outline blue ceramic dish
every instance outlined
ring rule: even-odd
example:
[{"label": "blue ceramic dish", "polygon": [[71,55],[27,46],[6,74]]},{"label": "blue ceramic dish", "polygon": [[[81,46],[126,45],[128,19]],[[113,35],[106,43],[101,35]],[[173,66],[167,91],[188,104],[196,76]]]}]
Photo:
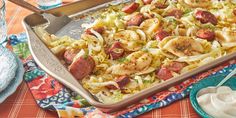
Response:
[{"label": "blue ceramic dish", "polygon": [[0,94],[0,102],[1,104],[4,100],[15,92],[18,86],[19,86],[23,79],[24,72],[24,68],[22,63],[20,59],[16,56],[14,57],[16,58],[18,65],[18,69],[17,69],[15,78],[11,81],[7,88],[3,90]]},{"label": "blue ceramic dish", "polygon": [[[190,93],[190,100],[192,105],[195,110],[201,117],[206,118],[214,118],[212,117],[202,110],[202,109],[199,105],[197,101],[196,96],[199,90],[200,90],[207,87],[211,86],[215,86],[227,75],[220,75],[216,76],[212,76],[202,80],[197,83],[193,86],[193,88]],[[232,90],[236,90],[236,76],[234,76],[225,83],[224,84],[223,86],[227,86],[231,88]]]}]

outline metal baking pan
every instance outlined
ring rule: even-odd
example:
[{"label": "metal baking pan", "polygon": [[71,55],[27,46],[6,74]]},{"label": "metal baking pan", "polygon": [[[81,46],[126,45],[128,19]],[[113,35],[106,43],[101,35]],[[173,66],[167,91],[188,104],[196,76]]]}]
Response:
[{"label": "metal baking pan", "polygon": [[[156,84],[149,88],[143,90],[135,94],[116,103],[109,104],[105,104],[100,102],[92,97],[92,95],[83,88],[82,85],[78,84],[78,87],[69,87],[70,83],[64,81],[60,81],[64,84],[73,90],[79,91],[80,95],[86,99],[90,104],[98,108],[104,112],[114,112],[120,110],[125,107],[127,107],[154,94],[169,88],[170,87],[180,83],[192,76],[197,74],[208,70],[224,62],[232,59],[236,59],[236,52],[234,52],[216,60],[208,64],[195,69],[189,72],[160,83]],[[65,72],[69,72],[67,70],[42,42],[36,34],[33,29],[33,27],[43,24],[47,23],[47,20],[44,19],[44,17],[38,14],[31,14],[24,18],[23,24],[26,30],[29,41],[31,52],[35,60],[39,65],[39,66],[52,76],[60,80],[71,76],[71,74],[65,74]],[[61,14],[67,15],[71,17],[78,17],[82,15],[86,15],[87,13],[98,9],[102,9],[107,7],[111,3],[115,2],[111,0],[99,0],[95,2],[92,0],[83,0],[71,4],[50,10],[46,11],[47,12],[56,15],[63,15]],[[66,32],[60,31],[55,35],[63,35],[70,32],[68,28],[66,28]],[[128,2],[126,0],[121,2]],[[77,22],[84,22],[82,20]],[[31,39],[34,39],[33,43]],[[42,63],[43,60],[46,63]],[[76,83],[76,80],[72,80]]]}]

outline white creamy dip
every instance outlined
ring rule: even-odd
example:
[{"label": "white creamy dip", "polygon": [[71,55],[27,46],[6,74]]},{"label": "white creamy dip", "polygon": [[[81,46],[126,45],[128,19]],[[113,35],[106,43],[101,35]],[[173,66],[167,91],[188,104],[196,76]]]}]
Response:
[{"label": "white creamy dip", "polygon": [[204,94],[197,96],[197,100],[202,109],[208,114],[216,118],[236,118],[236,91],[234,91],[230,88],[226,86],[220,86],[222,87],[218,87],[215,92],[204,93]]}]

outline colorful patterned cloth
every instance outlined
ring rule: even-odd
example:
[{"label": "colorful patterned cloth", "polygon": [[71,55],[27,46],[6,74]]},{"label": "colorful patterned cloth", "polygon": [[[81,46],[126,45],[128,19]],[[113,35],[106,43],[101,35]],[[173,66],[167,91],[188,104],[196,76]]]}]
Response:
[{"label": "colorful patterned cloth", "polygon": [[200,80],[205,78],[209,76],[215,76],[221,74],[228,74],[234,68],[236,68],[236,60],[232,60],[222,65],[203,73],[193,77],[183,82],[179,85],[174,86],[169,89],[156,94],[155,95],[144,100],[137,104],[133,105],[125,110],[121,111],[111,114],[107,114],[103,113],[94,107],[89,105],[89,103],[79,95],[64,86],[56,80],[39,68],[32,58],[29,51],[25,33],[10,36],[9,42],[14,52],[23,60],[26,71],[24,78],[32,94],[40,107],[44,109],[56,111],[61,118],[72,117],[81,117],[83,116],[88,118],[95,117],[97,118],[98,116],[102,118],[117,117],[123,118],[134,117],[157,108],[163,107],[168,105],[180,99],[182,99],[188,95],[190,90],[192,89],[192,85]]}]

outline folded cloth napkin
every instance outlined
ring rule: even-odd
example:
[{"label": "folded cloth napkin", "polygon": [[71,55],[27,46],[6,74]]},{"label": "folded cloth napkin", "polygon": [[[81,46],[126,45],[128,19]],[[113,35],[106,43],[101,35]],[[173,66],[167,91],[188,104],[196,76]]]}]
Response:
[{"label": "folded cloth napkin", "polygon": [[6,48],[0,45],[0,92],[1,92],[8,86],[15,76],[16,75],[16,71],[18,67],[18,65],[15,57],[13,53]]},{"label": "folded cloth napkin", "polygon": [[63,118],[72,117],[105,117],[107,118],[112,117],[134,117],[144,113],[170,104],[177,100],[182,99],[187,96],[192,88],[192,84],[193,84],[209,76],[216,76],[220,74],[227,74],[235,68],[236,68],[236,60],[232,60],[221,65],[215,68],[201,74],[195,76],[185,81],[178,85],[174,86],[167,90],[158,93],[144,100],[121,111],[112,114],[108,114],[104,113],[92,106],[84,99],[79,95],[64,86],[56,80],[50,76],[37,66],[37,65],[32,58],[30,54],[26,40],[27,39],[25,33],[15,35],[10,36],[10,44],[12,47],[14,52],[22,59],[25,64],[24,65],[26,72],[24,76],[24,79],[30,89],[30,90],[38,105],[42,108],[49,110],[53,110],[57,111],[58,115]]}]

